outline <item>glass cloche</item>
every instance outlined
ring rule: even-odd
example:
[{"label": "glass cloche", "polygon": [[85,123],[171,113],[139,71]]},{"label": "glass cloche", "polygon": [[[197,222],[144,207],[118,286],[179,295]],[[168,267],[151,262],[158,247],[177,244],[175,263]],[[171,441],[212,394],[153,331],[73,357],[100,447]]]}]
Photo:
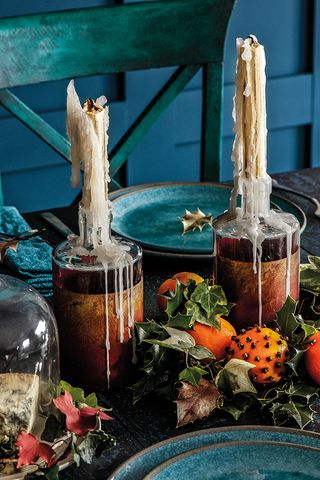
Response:
[{"label": "glass cloche", "polygon": [[0,439],[6,438],[14,439],[20,431],[35,432],[39,427],[39,419],[45,415],[51,400],[51,385],[59,383],[59,363],[58,336],[55,318],[50,307],[43,297],[34,289],[23,282],[7,275],[0,275]]}]

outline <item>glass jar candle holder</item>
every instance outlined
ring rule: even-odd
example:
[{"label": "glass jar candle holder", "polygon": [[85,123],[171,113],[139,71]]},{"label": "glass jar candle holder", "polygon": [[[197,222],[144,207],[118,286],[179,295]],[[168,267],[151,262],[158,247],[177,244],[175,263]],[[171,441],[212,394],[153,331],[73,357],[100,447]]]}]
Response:
[{"label": "glass jar candle holder", "polygon": [[[237,329],[264,323],[269,325],[275,318],[276,312],[280,310],[288,295],[298,301],[299,295],[300,227],[298,220],[291,214],[279,212],[273,212],[270,218],[260,219],[260,233],[263,237],[260,250],[256,252],[250,237],[252,227],[249,219],[244,217],[238,218],[227,212],[214,223],[214,281],[223,287],[229,302],[235,303],[228,318],[234,324]],[[281,228],[282,224],[286,228]]]},{"label": "glass jar candle holder", "polygon": [[142,250],[137,244],[121,238],[115,238],[116,243],[125,250],[127,255],[127,264],[105,266],[93,255],[90,246],[78,248],[72,241],[63,242],[53,252],[54,307],[57,319],[61,341],[61,365],[63,377],[74,384],[80,384],[84,387],[102,391],[111,386],[126,385],[131,381],[132,365],[135,361],[134,354],[134,322],[143,321],[143,291]]}]

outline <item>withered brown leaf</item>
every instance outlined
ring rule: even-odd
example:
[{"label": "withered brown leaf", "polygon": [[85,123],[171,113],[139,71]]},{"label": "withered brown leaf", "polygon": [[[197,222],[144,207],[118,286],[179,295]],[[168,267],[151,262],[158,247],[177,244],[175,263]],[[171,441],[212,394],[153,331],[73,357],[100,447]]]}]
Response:
[{"label": "withered brown leaf", "polygon": [[198,419],[201,419],[210,415],[212,411],[219,407],[222,396],[216,386],[211,382],[204,379],[201,379],[198,385],[194,386],[187,382],[181,382],[181,386],[178,390],[179,392],[177,400],[175,402],[177,405],[177,428],[193,422]]}]

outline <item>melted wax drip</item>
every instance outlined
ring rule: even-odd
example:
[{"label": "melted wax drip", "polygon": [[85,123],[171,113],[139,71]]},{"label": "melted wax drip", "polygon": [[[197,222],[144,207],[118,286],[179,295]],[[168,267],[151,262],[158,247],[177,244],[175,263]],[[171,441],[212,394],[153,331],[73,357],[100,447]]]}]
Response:
[{"label": "melted wax drip", "polygon": [[[71,143],[72,171],[72,186],[78,186],[80,181],[80,163],[83,168],[83,177],[82,200],[79,212],[79,237],[70,238],[74,255],[89,255],[95,257],[103,266],[105,277],[105,308],[106,312],[105,325],[106,371],[108,388],[110,384],[110,342],[108,272],[114,270],[114,293],[115,311],[118,322],[120,343],[125,342],[125,330],[128,329],[129,338],[131,338],[134,322],[134,295],[133,272],[133,260],[126,247],[110,236],[111,204],[108,199],[109,165],[107,152],[109,119],[108,108],[104,106],[106,98],[101,96],[95,101],[87,100],[82,108],[73,81],[68,84],[67,97],[67,130]],[[125,325],[124,304],[124,274],[126,275],[127,315],[127,325]]]},{"label": "melted wax drip", "polygon": [[[252,35],[246,39],[237,38],[237,57],[236,90],[234,101],[233,113],[235,138],[233,143],[232,158],[234,165],[234,185],[231,196],[229,211],[240,221],[247,217],[250,225],[246,231],[247,236],[252,243],[253,269],[257,274],[259,305],[259,324],[262,324],[262,267],[261,263],[262,253],[262,244],[265,239],[262,229],[261,217],[268,224],[278,229],[286,232],[287,253],[286,274],[286,296],[290,295],[290,278],[292,239],[293,230],[291,225],[280,218],[278,214],[270,209],[271,180],[266,171],[266,138],[267,134],[266,123],[265,96],[265,56],[263,46],[258,44],[256,37]],[[237,198],[240,192],[242,196],[242,207],[237,209]]]}]

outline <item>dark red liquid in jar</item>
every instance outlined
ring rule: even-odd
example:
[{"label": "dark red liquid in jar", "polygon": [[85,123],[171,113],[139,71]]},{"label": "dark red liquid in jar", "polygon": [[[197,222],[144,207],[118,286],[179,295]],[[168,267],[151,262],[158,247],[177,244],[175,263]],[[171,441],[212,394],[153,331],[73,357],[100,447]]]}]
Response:
[{"label": "dark red liquid in jar", "polygon": [[[238,329],[259,323],[259,308],[258,273],[253,272],[253,249],[251,241],[245,238],[237,238],[223,237],[216,233],[216,255],[214,259],[214,281],[223,287],[229,302],[235,303],[228,318],[234,326]],[[262,244],[261,270],[262,306],[262,323],[271,323],[274,319],[277,311],[279,311],[286,299],[287,246],[287,235],[266,238]],[[299,295],[299,231],[295,231],[292,236],[290,276],[290,295],[298,301]]]},{"label": "dark red liquid in jar", "polygon": [[[86,388],[101,391],[105,390],[107,386],[106,314],[106,302],[105,273],[103,269],[92,270],[83,268],[79,269],[65,268],[53,261],[54,307],[59,329],[61,358],[61,376],[75,386],[80,385]],[[115,310],[115,277],[114,270],[108,270],[108,316],[110,348],[109,354],[110,376],[110,386],[123,385],[130,383],[132,370],[132,340],[129,335],[129,330],[126,323],[124,342],[120,342],[119,323]],[[143,321],[143,285],[142,264],[141,259],[133,264],[134,314],[135,321]],[[128,313],[127,296],[131,286],[129,277],[129,283],[124,269],[123,279],[124,301],[124,316],[127,323]]]}]

